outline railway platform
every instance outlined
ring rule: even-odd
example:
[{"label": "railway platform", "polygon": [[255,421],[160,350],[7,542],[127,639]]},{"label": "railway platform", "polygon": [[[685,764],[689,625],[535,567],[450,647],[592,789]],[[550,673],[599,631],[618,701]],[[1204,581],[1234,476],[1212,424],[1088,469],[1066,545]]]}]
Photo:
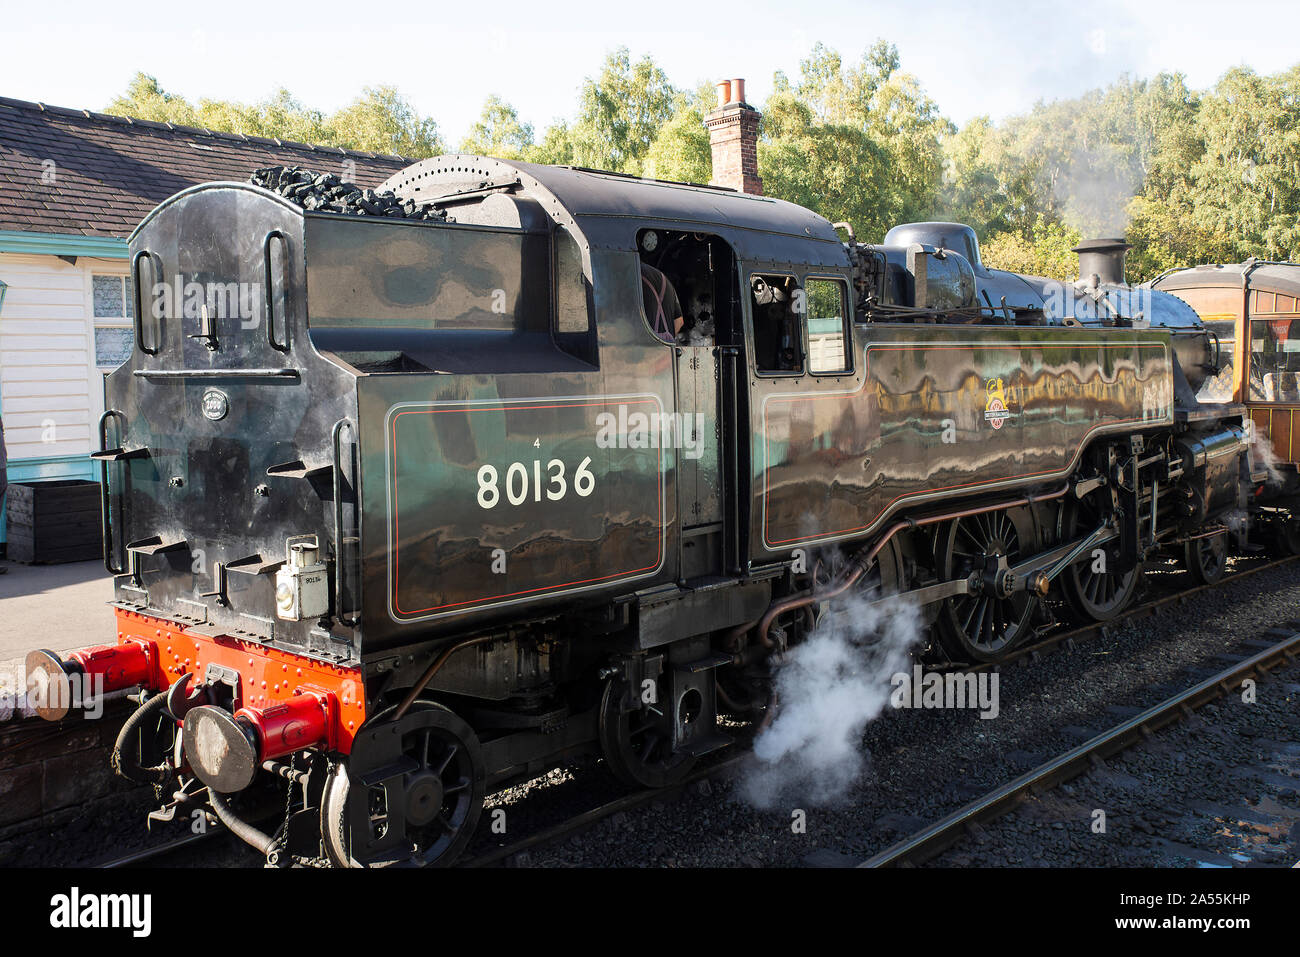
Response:
[{"label": "railway platform", "polygon": [[45,648],[58,652],[68,651],[94,644],[109,643],[113,640],[114,617],[108,602],[112,599],[111,578],[98,560],[65,564],[33,565],[6,562],[7,573],[0,575],[0,680],[8,681],[20,678],[26,653],[32,649]]},{"label": "railway platform", "polygon": [[98,561],[52,565],[27,565],[6,561],[7,572],[0,576],[0,867],[6,863],[33,834],[49,834],[77,815],[96,814],[104,797],[131,789],[113,775],[106,757],[131,706],[125,699],[105,700],[99,708],[75,712],[53,725],[36,717],[26,705],[25,657],[30,650],[44,648],[60,653],[114,640],[111,579]]}]

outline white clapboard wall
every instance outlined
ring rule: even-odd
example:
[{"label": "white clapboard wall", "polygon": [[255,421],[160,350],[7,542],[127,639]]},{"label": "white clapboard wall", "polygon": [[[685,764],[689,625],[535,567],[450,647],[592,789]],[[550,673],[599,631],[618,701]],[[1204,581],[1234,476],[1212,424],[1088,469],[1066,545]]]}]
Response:
[{"label": "white clapboard wall", "polygon": [[11,480],[40,477],[92,477],[86,457],[92,449],[97,420],[103,409],[103,370],[96,362],[96,328],[100,328],[101,360],[106,356],[105,348],[129,333],[126,302],[114,310],[105,292],[112,284],[101,279],[99,317],[95,305],[95,276],[121,281],[126,274],[125,261],[79,257],[74,265],[53,255],[0,253],[0,280],[8,285],[0,309],[0,413],[3,417]]}]

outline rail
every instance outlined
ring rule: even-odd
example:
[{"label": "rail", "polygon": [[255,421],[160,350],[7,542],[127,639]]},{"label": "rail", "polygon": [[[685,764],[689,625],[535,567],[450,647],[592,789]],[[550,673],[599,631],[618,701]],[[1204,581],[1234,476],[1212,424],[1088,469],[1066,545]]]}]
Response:
[{"label": "rail", "polygon": [[1293,659],[1300,650],[1300,633],[1293,633],[1289,637],[1169,698],[998,788],[857,865],[868,868],[913,865],[930,859],[962,839],[968,829],[1007,813],[1029,794],[1047,789],[1084,772],[1093,761],[1114,754],[1155,730],[1165,726],[1231,689],[1235,682]]}]

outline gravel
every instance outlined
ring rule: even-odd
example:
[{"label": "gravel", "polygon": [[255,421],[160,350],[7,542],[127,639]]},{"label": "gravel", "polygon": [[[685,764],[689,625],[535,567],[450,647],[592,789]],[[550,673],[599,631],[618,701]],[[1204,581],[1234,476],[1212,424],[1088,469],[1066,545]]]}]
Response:
[{"label": "gravel", "polygon": [[1292,665],[1257,683],[1255,703],[1246,703],[1237,691],[1203,707],[1193,717],[1170,726],[1090,772],[1047,793],[1030,798],[1013,813],[987,825],[977,842],[964,842],[929,863],[933,866],[1023,866],[1228,867],[1248,865],[1291,866],[1300,857],[1300,670]]}]

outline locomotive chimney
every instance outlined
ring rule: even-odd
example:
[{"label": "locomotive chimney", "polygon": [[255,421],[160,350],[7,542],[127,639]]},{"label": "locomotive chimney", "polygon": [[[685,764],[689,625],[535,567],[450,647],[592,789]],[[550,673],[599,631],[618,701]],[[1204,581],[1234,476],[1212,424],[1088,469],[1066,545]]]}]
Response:
[{"label": "locomotive chimney", "polygon": [[717,84],[719,104],[705,116],[704,123],[709,132],[712,157],[712,185],[729,187],[745,193],[763,195],[762,181],[758,173],[757,154],[758,127],[761,114],[744,101],[744,79],[723,80]]},{"label": "locomotive chimney", "polygon": [[1124,266],[1126,253],[1131,247],[1123,237],[1090,239],[1082,242],[1071,250],[1079,255],[1079,281],[1088,283],[1093,275],[1097,276],[1100,283],[1121,284],[1125,282]]}]

